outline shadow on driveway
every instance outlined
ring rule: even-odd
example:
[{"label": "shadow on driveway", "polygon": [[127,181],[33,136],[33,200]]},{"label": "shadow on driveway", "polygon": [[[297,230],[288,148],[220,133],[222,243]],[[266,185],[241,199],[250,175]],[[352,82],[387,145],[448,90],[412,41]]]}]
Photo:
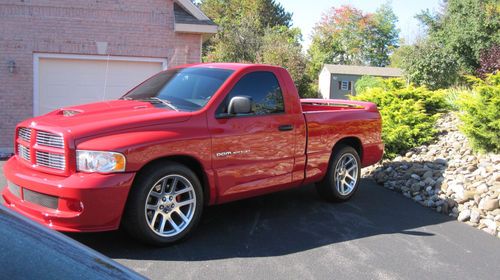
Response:
[{"label": "shadow on driveway", "polygon": [[[442,223],[452,219],[414,203],[400,195],[376,185],[372,180],[363,179],[358,192],[350,202],[336,204],[328,203],[321,200],[312,185],[305,187],[223,205],[207,208],[199,227],[191,237],[182,243],[170,247],[162,248],[143,246],[120,231],[104,233],[80,234],[67,234],[73,238],[91,247],[112,258],[144,260],[198,261],[231,258],[278,256],[300,252],[331,244],[384,234],[398,233],[407,235],[430,236],[435,234],[414,229],[421,227]],[[387,238],[387,246],[391,244],[391,238]]]}]

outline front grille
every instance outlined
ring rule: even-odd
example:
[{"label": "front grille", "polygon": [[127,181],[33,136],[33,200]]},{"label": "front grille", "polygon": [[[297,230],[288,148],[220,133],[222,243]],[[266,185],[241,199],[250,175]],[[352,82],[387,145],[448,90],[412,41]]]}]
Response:
[{"label": "front grille", "polygon": [[[65,171],[66,167],[65,150],[64,151],[65,146],[63,136],[53,133],[45,131],[41,131],[26,127],[20,127],[18,130],[17,141],[16,139],[18,157],[24,159],[34,166],[38,166]],[[35,142],[37,145],[31,145]],[[32,137],[35,141],[32,142]],[[33,156],[30,155],[34,152]]]},{"label": "front grille", "polygon": [[36,136],[36,143],[40,145],[58,148],[64,149],[64,144],[63,137],[56,134],[51,133],[42,131],[37,131]]},{"label": "front grille", "polygon": [[22,189],[19,186],[9,181],[7,181],[8,188],[11,193],[18,197],[22,196],[21,195],[20,189]]},{"label": "front grille", "polygon": [[46,152],[38,151],[36,151],[36,164],[40,166],[62,170],[65,170],[65,158],[63,154],[58,154]]},{"label": "front grille", "polygon": [[22,127],[24,128],[19,128],[18,133],[19,138],[27,142],[30,142],[31,138],[31,130],[30,128],[26,128]]},{"label": "front grille", "polygon": [[19,157],[20,157],[28,161],[32,160],[31,159],[30,152],[30,148],[27,147],[23,145],[19,144],[18,145],[18,153]]},{"label": "front grille", "polygon": [[58,207],[58,197],[48,195],[44,194],[24,188],[23,189],[23,194],[24,200],[29,202],[43,206],[48,208],[57,209]]}]

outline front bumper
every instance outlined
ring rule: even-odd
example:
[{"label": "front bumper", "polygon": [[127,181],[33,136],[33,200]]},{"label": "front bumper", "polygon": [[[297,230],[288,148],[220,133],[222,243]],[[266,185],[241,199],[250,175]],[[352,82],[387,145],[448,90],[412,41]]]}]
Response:
[{"label": "front bumper", "polygon": [[[49,227],[61,231],[84,232],[113,230],[118,228],[130,188],[136,173],[120,173],[108,174],[86,173],[76,173],[66,177],[48,174],[36,171],[18,162],[17,156],[13,156],[4,166],[4,173],[7,180],[11,184],[11,188],[5,187],[2,194],[7,207]],[[56,199],[55,209],[25,200],[24,192],[37,195],[51,199]],[[11,192],[12,186],[20,187],[20,193]]]}]

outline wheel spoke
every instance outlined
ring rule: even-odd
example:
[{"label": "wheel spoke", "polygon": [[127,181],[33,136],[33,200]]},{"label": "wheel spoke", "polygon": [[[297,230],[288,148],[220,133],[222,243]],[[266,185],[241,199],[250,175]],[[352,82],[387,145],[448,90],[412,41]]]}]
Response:
[{"label": "wheel spoke", "polygon": [[155,205],[147,204],[146,207],[147,210],[151,210],[156,211],[157,210],[157,206]]},{"label": "wheel spoke", "polygon": [[[352,190],[352,186],[346,182],[344,180],[344,185],[347,186],[347,192],[348,193]],[[346,191],[345,192],[346,189],[344,188],[343,187],[344,191],[345,193]]]},{"label": "wheel spoke", "polygon": [[180,207],[191,204],[195,202],[195,199],[190,199],[188,200],[182,201],[176,204],[176,206]]},{"label": "wheel spoke", "polygon": [[352,176],[348,173],[346,173],[345,176],[346,177],[352,180],[355,180],[353,176]]},{"label": "wheel spoke", "polygon": [[155,211],[153,217],[152,217],[150,225],[151,225],[153,228],[156,223],[156,220],[160,214],[160,212],[159,211]]},{"label": "wheel spoke", "polygon": [[170,188],[169,193],[175,193],[175,191],[177,187],[178,181],[179,181],[177,177],[174,177],[173,181]]},{"label": "wheel spoke", "polygon": [[159,226],[159,231],[160,233],[164,232],[167,219],[166,218],[163,214],[162,216],[162,219],[160,227]]},{"label": "wheel spoke", "polygon": [[179,215],[184,222],[187,223],[189,222],[189,220],[179,208],[174,211]]},{"label": "wheel spoke", "polygon": [[158,193],[157,192],[158,196],[160,196],[164,193],[166,184],[166,179],[163,179],[161,182],[161,184],[159,192]]},{"label": "wheel spoke", "polygon": [[356,164],[352,164],[354,165],[347,169],[347,173],[348,171],[349,173],[354,170],[357,169],[357,165]]},{"label": "wheel spoke", "polygon": [[178,195],[191,191],[191,188],[185,188],[177,192],[174,192],[174,195]]},{"label": "wheel spoke", "polygon": [[176,232],[177,232],[181,229],[179,227],[171,217],[168,217],[167,219]]}]

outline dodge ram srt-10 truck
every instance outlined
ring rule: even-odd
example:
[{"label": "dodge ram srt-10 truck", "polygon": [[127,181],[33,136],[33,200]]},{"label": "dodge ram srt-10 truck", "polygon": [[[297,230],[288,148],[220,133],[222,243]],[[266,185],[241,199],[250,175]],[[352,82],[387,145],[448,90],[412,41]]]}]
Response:
[{"label": "dodge ram srt-10 truck", "polygon": [[180,66],[158,73],[131,90],[118,100],[67,107],[22,122],[15,128],[15,154],[3,167],[8,184],[2,193],[6,206],[40,223],[59,231],[85,232],[114,230],[122,226],[133,236],[144,242],[165,245],[178,241],[192,232],[200,220],[204,207],[315,183],[320,196],[329,201],[346,201],[358,190],[361,168],[378,162],[384,153],[381,138],[381,120],[376,104],[342,100],[314,99],[301,99],[288,71],[278,66],[224,63]]}]

